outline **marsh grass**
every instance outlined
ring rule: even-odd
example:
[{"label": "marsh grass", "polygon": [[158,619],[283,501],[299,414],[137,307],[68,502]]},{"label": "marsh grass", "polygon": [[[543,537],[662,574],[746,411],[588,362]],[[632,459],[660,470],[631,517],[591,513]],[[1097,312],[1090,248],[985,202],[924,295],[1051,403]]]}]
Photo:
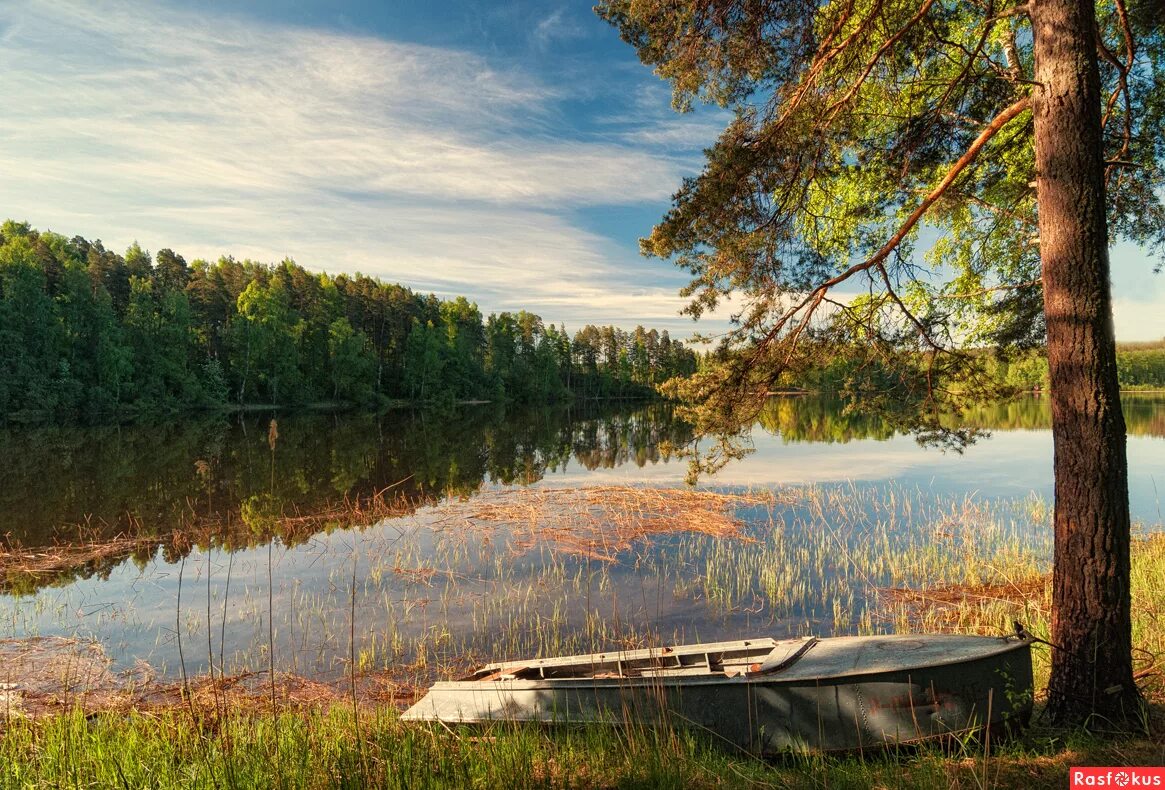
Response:
[{"label": "marsh grass", "polygon": [[[1051,630],[1051,578],[1047,573],[1039,573],[1026,565],[1010,566],[992,563],[990,575],[998,581],[964,584],[932,585],[917,589],[895,588],[882,591],[883,618],[895,623],[898,630],[924,632],[999,633],[1001,623],[1021,622],[1032,634],[1048,640]],[[1131,559],[1134,662],[1134,676],[1147,700],[1158,706],[1165,706],[1165,533],[1137,535],[1132,546]],[[1050,668],[1050,647],[1038,645],[1033,649],[1033,667],[1037,689],[1046,686]]]},{"label": "marsh grass", "polygon": [[[190,558],[205,582],[182,591],[196,600],[171,623],[206,650],[211,673],[195,672],[185,687],[176,683],[119,697],[116,704],[78,709],[79,696],[59,695],[44,719],[9,718],[0,741],[0,786],[221,787],[287,786],[482,787],[1063,787],[1069,764],[1162,764],[1165,752],[1159,739],[1094,740],[1086,733],[1037,727],[1018,741],[999,744],[968,740],[945,750],[921,750],[844,758],[796,757],[768,764],[725,748],[713,736],[653,717],[626,721],[621,728],[549,728],[508,725],[459,730],[401,724],[396,712],[436,677],[457,676],[475,662],[725,636],[943,631],[1003,634],[1017,618],[1038,636],[1048,637],[1049,508],[1041,501],[943,497],[898,487],[833,486],[763,491],[691,492],[699,497],[649,489],[529,490],[447,502],[404,523],[398,520],[310,547],[333,592],[297,586],[275,600],[266,579],[293,551],[281,545],[269,567],[263,549],[248,560],[223,559],[231,600],[212,577],[210,557]],[[1138,680],[1159,719],[1165,702],[1161,673],[1165,644],[1165,535],[1139,536],[1133,551],[1134,634]],[[282,625],[294,635],[279,656],[318,655],[304,667],[339,668],[308,680],[271,667]],[[1033,650],[1038,688],[1047,682],[1048,651]],[[227,662],[228,616],[232,632],[252,635]],[[272,616],[282,612],[281,628],[272,630]]]},{"label": "marsh grass", "polygon": [[[182,590],[182,612],[160,606],[136,612],[130,603],[104,621],[83,620],[85,627],[97,631],[119,665],[147,650],[164,676],[207,674],[216,664],[219,675],[292,672],[331,682],[376,676],[409,689],[458,673],[474,663],[705,640],[945,629],[1004,633],[1015,618],[1034,625],[1047,615],[1037,612],[1018,617],[981,599],[973,624],[921,601],[954,589],[996,590],[1043,576],[1050,553],[1049,510],[1039,501],[946,496],[900,486],[836,485],[753,490],[681,490],[609,486],[578,489],[527,488],[488,492],[468,500],[454,499],[411,515],[317,534],[301,544],[270,543],[237,553],[202,549],[186,556],[186,574],[197,581]],[[71,635],[70,617],[88,601],[71,599],[66,588],[9,602],[0,599],[0,621],[13,637],[45,632]],[[144,572],[157,597],[176,596],[175,575],[158,556]],[[283,514],[254,505],[247,520],[263,534],[278,532]],[[195,649],[177,655],[177,635]]]}]

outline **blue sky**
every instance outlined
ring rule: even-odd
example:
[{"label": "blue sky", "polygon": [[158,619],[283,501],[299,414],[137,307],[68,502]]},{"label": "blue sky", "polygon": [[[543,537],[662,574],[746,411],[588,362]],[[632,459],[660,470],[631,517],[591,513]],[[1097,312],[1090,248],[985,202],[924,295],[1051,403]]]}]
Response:
[{"label": "blue sky", "polygon": [[[713,142],[727,117],[714,109],[680,116],[671,111],[669,91],[585,2],[327,2],[323,0],[163,2],[148,0],[1,0],[0,22],[0,214],[123,249],[135,240],[152,251],[169,245],[189,259],[227,254],[273,262],[289,256],[310,269],[366,273],[444,296],[467,295],[487,311],[528,309],[573,330],[585,323],[645,324],[686,336],[697,327],[678,315],[683,274],[666,263],[639,258],[636,241],[661,216],[681,178],[699,171],[702,148]],[[1165,337],[1165,283],[1136,248],[1116,247],[1113,254],[1118,338],[1139,339]],[[698,327],[708,333],[724,326],[715,319]]]}]

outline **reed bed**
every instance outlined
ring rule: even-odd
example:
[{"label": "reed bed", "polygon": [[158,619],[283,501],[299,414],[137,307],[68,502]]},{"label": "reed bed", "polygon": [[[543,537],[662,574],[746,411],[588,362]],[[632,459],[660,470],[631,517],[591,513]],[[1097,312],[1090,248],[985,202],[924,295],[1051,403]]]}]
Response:
[{"label": "reed bed", "polygon": [[[0,600],[0,636],[83,631],[99,634],[120,667],[138,656],[148,658],[163,678],[272,670],[337,682],[352,675],[388,675],[402,687],[421,686],[477,662],[721,638],[866,633],[908,628],[911,615],[890,605],[890,589],[918,590],[951,585],[998,584],[1044,572],[1049,551],[1046,508],[1039,502],[943,497],[918,489],[842,485],[758,490],[681,490],[607,486],[581,489],[520,489],[455,500],[352,530],[331,528],[294,543],[278,540],[269,559],[266,545],[232,552],[197,546],[176,566],[162,552],[140,566],[114,570],[107,586],[81,585]],[[118,584],[129,592],[147,585],[152,593],[143,608],[134,597],[83,617],[76,616]],[[1010,619],[1000,618],[989,627],[1009,629]]]},{"label": "reed bed", "polygon": [[[884,589],[880,597],[881,617],[899,631],[975,633],[999,633],[1002,623],[1019,622],[1040,638],[1051,639],[1051,573],[1034,573],[1026,566],[1013,567],[991,563],[991,575],[1007,581],[966,584],[931,585],[916,589],[900,588]],[[1165,706],[1165,623],[1162,619],[1165,608],[1165,533],[1139,534],[1134,538],[1131,551],[1134,664],[1134,677],[1145,698],[1154,705]],[[1046,685],[1050,670],[1050,648],[1037,644],[1032,653],[1037,691]]]},{"label": "reed bed", "polygon": [[[775,495],[771,493],[736,494],[694,489],[666,489],[624,486],[596,486],[570,489],[538,488],[513,489],[471,499],[463,523],[472,528],[480,528],[482,524],[508,526],[515,541],[512,548],[519,554],[544,545],[554,551],[613,563],[636,544],[654,536],[670,533],[693,533],[719,538],[740,537],[745,524],[737,514],[739,507],[771,504]],[[460,513],[466,509],[462,503],[444,508],[449,512]]]}]

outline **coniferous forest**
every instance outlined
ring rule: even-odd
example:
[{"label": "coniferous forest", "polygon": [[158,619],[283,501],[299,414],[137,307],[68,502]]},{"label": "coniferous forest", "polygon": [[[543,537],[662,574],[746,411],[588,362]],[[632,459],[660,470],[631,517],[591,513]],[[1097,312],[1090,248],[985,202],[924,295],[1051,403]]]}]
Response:
[{"label": "coniferous forest", "polygon": [[76,416],[93,419],[119,415],[245,405],[351,404],[373,406],[402,401],[425,404],[480,400],[543,403],[565,399],[643,396],[665,379],[694,372],[697,356],[665,331],[586,326],[573,335],[527,311],[484,315],[465,297],[446,300],[361,275],[311,273],[289,259],[275,266],[222,256],[217,262],[190,261],[167,248],[152,256],[135,244],[122,256],[99,242],[37,230],[12,220],[0,227],[0,415],[28,419]]}]

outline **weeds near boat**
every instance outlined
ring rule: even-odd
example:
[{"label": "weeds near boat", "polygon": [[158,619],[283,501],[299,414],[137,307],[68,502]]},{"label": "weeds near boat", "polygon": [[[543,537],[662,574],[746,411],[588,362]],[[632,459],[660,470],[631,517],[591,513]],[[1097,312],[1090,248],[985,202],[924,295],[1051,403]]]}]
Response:
[{"label": "weeds near boat", "polygon": [[[980,633],[998,633],[1001,623],[1019,622],[1037,636],[1048,638],[1051,628],[1051,575],[1024,565],[999,565],[984,558],[980,564],[989,567],[994,582],[931,584],[916,588],[891,588],[880,591],[881,618],[901,631]],[[1131,549],[1134,662],[1134,678],[1147,700],[1165,706],[1165,627],[1160,614],[1165,611],[1165,533],[1136,536]],[[1045,687],[1049,672],[1050,648],[1033,650],[1033,665],[1037,688]]]}]

